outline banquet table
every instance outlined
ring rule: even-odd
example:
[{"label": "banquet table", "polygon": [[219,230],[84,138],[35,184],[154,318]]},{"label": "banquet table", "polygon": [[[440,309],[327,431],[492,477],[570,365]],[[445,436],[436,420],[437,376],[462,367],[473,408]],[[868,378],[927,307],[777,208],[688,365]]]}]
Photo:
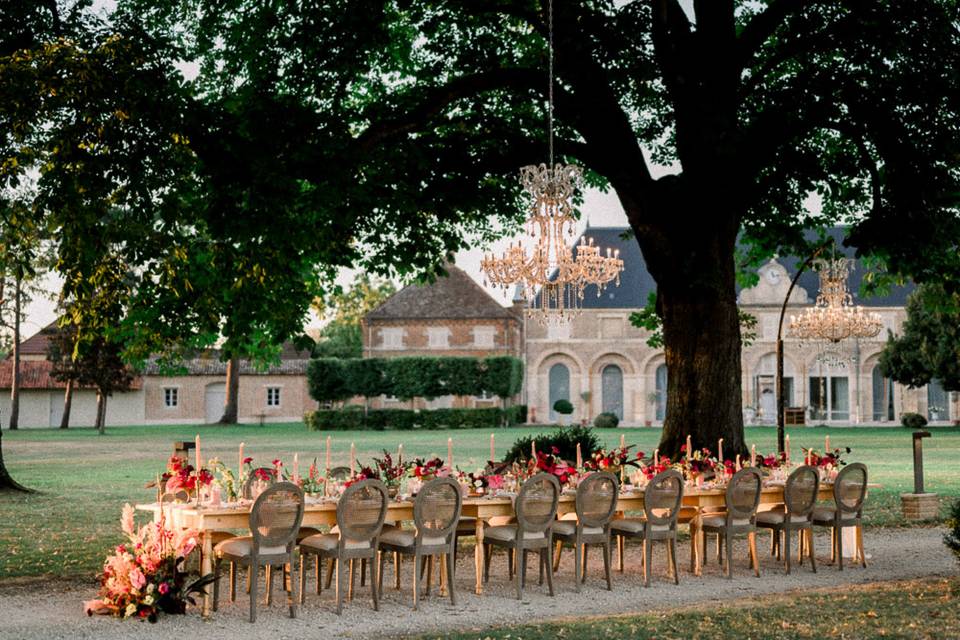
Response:
[{"label": "banquet table", "polygon": [[[201,538],[202,561],[201,572],[205,574],[212,571],[213,546],[211,532],[248,528],[252,503],[247,503],[214,507],[207,505],[185,504],[137,504],[136,509],[153,513],[155,521],[165,517],[173,527],[197,530]],[[515,515],[513,498],[507,496],[492,497],[468,497],[463,500],[462,517],[476,518],[475,575],[475,590],[478,595],[483,593],[484,539],[484,526],[491,518]],[[689,523],[691,536],[691,571],[699,575],[701,565],[699,515],[704,508],[725,506],[725,489],[686,487],[680,521]],[[308,500],[305,505],[302,526],[332,526],[336,524],[336,501],[332,499]],[[623,491],[618,498],[617,510],[619,517],[628,512],[642,512],[644,495],[641,489]],[[413,520],[413,503],[408,500],[390,500],[385,520],[397,522]],[[760,511],[783,503],[784,488],[782,484],[767,484],[761,492]],[[575,513],[575,494],[568,491],[560,496],[557,515]],[[821,483],[818,499],[828,501],[832,499],[833,484]],[[210,606],[209,594],[204,602],[203,613],[207,616]],[[620,558],[621,564],[623,557],[621,548]]]}]

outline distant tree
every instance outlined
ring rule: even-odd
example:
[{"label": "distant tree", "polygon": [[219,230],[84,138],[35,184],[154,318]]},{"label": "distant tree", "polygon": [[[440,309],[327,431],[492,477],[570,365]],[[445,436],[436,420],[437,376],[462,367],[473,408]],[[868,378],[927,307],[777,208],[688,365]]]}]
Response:
[{"label": "distant tree", "polygon": [[921,387],[937,379],[946,391],[960,391],[960,293],[948,293],[941,284],[923,284],[911,295],[907,303],[907,317],[900,335],[888,334],[888,340],[880,356],[879,365],[883,375],[910,387]]},{"label": "distant tree", "polygon": [[100,435],[104,433],[108,398],[114,393],[129,390],[135,374],[121,356],[122,347],[102,338],[92,340],[86,344],[82,353],[78,355],[75,363],[78,373],[76,380],[78,385],[95,387],[97,400],[95,425]]},{"label": "distant tree", "polygon": [[327,323],[322,330],[314,352],[315,357],[358,358],[362,356],[363,339],[361,325],[363,317],[381,304],[397,290],[391,282],[373,277],[363,271],[356,275],[352,284],[345,290],[335,291],[328,296],[316,300],[314,305],[319,314]]},{"label": "distant tree", "polygon": [[77,336],[75,328],[69,325],[65,327],[59,327],[52,333],[48,339],[47,359],[51,362],[51,377],[65,384],[64,399],[64,405],[60,428],[65,430],[69,427],[72,405],[73,392],[81,373],[80,368],[74,357]]}]

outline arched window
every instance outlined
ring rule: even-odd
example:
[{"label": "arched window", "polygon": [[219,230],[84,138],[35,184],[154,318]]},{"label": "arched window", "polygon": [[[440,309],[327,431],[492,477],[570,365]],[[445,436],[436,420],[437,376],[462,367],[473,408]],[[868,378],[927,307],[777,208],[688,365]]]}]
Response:
[{"label": "arched window", "polygon": [[570,375],[568,367],[560,362],[552,366],[549,371],[549,412],[550,420],[554,422],[558,420],[558,414],[554,411],[553,406],[555,402],[561,399],[570,400]]},{"label": "arched window", "polygon": [[602,411],[615,414],[621,421],[623,418],[623,378],[622,371],[618,365],[610,364],[603,368],[601,373],[602,393]]},{"label": "arched window", "polygon": [[665,418],[667,393],[667,368],[665,364],[662,364],[656,368],[655,377],[655,392],[656,396],[655,407],[655,419],[662,422]]},{"label": "arched window", "polygon": [[948,395],[939,380],[934,379],[930,381],[927,386],[927,416],[930,421],[942,421],[950,419],[950,409]]},{"label": "arched window", "polygon": [[892,379],[883,377],[882,373],[879,366],[875,366],[872,371],[872,408],[873,420],[880,421],[888,421],[893,420],[895,415],[894,402],[894,384]]}]

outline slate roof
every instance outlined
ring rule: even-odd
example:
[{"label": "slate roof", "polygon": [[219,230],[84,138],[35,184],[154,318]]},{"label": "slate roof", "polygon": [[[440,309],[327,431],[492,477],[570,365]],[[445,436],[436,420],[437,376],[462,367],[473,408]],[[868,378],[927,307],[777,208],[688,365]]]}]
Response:
[{"label": "slate roof", "polygon": [[[608,285],[598,298],[596,286],[587,286],[582,306],[586,309],[635,309],[645,307],[649,294],[656,292],[656,282],[647,270],[638,244],[632,237],[626,240],[620,237],[630,229],[626,227],[588,227],[582,235],[592,239],[604,252],[607,247],[620,250],[620,256],[624,261],[624,271],[621,275],[621,283],[619,287]],[[913,285],[892,287],[886,295],[864,298],[859,292],[866,270],[858,260],[850,274],[849,285],[854,295],[854,302],[865,307],[905,307],[907,297],[914,289]],[[818,274],[808,269],[800,277],[797,285],[806,289],[812,301],[816,296],[819,286]],[[849,257],[854,257],[855,248],[843,247],[842,240],[847,232],[844,228],[835,227],[828,232],[837,242],[838,251]],[[797,267],[806,259],[793,256],[784,256],[776,258],[787,270],[791,278],[796,274]],[[737,293],[742,288],[738,284]]]},{"label": "slate roof", "polygon": [[[20,389],[35,389],[48,390],[65,389],[65,384],[54,379],[50,375],[53,364],[46,360],[23,360],[20,364]],[[12,367],[13,363],[11,359],[5,359],[0,364],[0,389],[7,390],[11,388],[12,378]],[[142,377],[134,377],[131,386],[131,390],[139,390],[142,386]]]},{"label": "slate roof", "polygon": [[367,320],[404,319],[488,319],[515,318],[514,314],[495,300],[475,281],[463,271],[454,265],[449,264],[444,267],[448,273],[447,277],[438,276],[433,283],[407,285],[365,316]]}]

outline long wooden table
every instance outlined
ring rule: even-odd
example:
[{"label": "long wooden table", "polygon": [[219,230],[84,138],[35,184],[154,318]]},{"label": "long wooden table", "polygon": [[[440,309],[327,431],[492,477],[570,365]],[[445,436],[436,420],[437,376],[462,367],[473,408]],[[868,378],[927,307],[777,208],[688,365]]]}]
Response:
[{"label": "long wooden table", "polygon": [[[187,505],[166,505],[162,508],[156,503],[137,505],[136,509],[153,513],[155,521],[161,517],[161,511],[174,527],[196,530],[200,535],[202,558],[201,572],[205,574],[211,572],[213,555],[212,532],[235,529],[247,529],[249,525],[250,504],[243,507],[218,507]],[[483,593],[484,541],[484,526],[493,518],[514,516],[514,502],[510,497],[471,498],[463,500],[462,517],[475,518],[475,590],[478,595]],[[689,523],[691,536],[691,571],[699,576],[701,565],[702,534],[699,525],[699,516],[703,509],[725,506],[725,490],[721,488],[713,489],[686,488],[680,522]],[[303,526],[332,526],[336,524],[336,503],[333,499],[320,502],[307,502],[304,511]],[[642,512],[644,494],[639,490],[620,494],[616,510],[621,515],[627,512]],[[386,519],[395,522],[413,520],[413,503],[409,501],[389,501]],[[783,485],[768,485],[763,488],[760,501],[760,511],[782,504],[784,497]],[[576,512],[573,493],[564,493],[559,499],[558,516]],[[832,500],[833,484],[821,483],[819,500]],[[209,614],[210,596],[205,599],[203,609],[204,615]],[[619,557],[622,564],[623,553],[621,548]]]}]

